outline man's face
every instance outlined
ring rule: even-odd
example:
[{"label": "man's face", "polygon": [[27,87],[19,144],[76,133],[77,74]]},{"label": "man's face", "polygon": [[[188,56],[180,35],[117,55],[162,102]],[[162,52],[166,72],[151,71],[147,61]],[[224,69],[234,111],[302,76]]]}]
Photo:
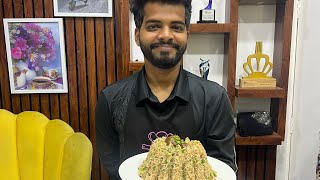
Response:
[{"label": "man's face", "polygon": [[147,3],[144,8],[144,19],[142,25],[140,29],[136,29],[135,34],[135,39],[138,46],[140,46],[146,60],[150,62],[154,66],[158,68],[164,69],[168,69],[173,67],[180,62],[184,53],[186,49],[188,36],[188,32],[186,28],[185,21],[185,9],[183,5],[172,5],[156,3]]}]

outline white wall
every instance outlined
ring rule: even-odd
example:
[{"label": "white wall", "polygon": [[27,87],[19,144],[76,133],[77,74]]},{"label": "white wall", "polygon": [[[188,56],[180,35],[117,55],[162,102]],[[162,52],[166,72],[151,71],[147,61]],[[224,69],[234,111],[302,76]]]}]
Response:
[{"label": "white wall", "polygon": [[[295,70],[291,77],[291,83],[293,86],[291,100],[288,101],[293,104],[288,104],[288,108],[292,108],[292,112],[287,119],[287,128],[288,136],[284,145],[285,147],[279,147],[279,152],[277,164],[280,170],[277,171],[277,179],[280,180],[286,179],[291,180],[315,180],[317,157],[319,150],[319,138],[320,122],[319,118],[320,106],[320,87],[318,66],[320,68],[320,61],[318,55],[320,44],[320,28],[319,19],[320,13],[319,9],[320,5],[320,1],[316,0],[311,0],[305,1],[301,0],[297,32],[296,57],[292,56],[291,60],[296,62]],[[281,170],[285,170],[287,174],[285,176]],[[285,156],[289,158],[280,158]]]}]

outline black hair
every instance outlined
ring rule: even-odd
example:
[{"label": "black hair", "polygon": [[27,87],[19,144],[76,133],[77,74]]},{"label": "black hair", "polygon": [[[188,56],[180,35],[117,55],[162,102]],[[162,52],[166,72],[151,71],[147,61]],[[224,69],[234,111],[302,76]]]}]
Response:
[{"label": "black hair", "polygon": [[144,7],[146,3],[151,2],[156,2],[164,4],[179,5],[184,5],[185,9],[185,23],[188,30],[190,23],[192,6],[191,3],[192,0],[130,0],[130,9],[134,16],[134,19],[136,27],[139,29],[141,28],[144,17]]}]

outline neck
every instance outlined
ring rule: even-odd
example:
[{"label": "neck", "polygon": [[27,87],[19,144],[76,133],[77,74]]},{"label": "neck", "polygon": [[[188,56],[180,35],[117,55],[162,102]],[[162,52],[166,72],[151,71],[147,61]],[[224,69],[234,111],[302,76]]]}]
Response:
[{"label": "neck", "polygon": [[162,69],[155,67],[149,62],[145,59],[145,64],[146,80],[150,88],[153,93],[158,99],[161,102],[168,98],[174,87],[178,77],[180,70],[180,63],[179,63],[175,66],[169,69]]}]

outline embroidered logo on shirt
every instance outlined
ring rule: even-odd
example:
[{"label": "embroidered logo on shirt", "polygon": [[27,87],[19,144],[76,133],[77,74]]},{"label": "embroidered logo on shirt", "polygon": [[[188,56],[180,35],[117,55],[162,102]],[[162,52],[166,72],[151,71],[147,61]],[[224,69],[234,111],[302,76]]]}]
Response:
[{"label": "embroidered logo on shirt", "polygon": [[168,133],[164,131],[160,131],[158,132],[151,132],[148,134],[148,138],[150,141],[150,145],[146,144],[142,144],[142,149],[145,150],[149,150],[151,145],[156,138],[163,137],[167,137],[173,135],[172,133]]}]

